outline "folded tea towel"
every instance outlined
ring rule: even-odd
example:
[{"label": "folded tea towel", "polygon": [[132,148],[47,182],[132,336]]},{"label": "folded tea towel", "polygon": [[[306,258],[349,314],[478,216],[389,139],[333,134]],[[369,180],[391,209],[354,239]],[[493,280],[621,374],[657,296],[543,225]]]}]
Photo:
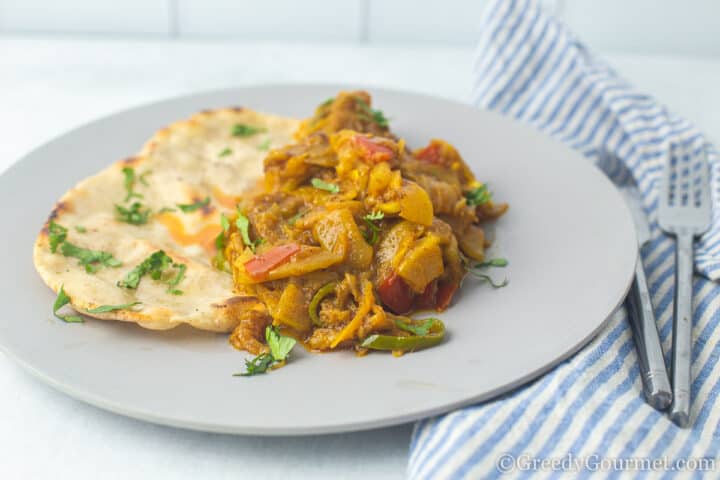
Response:
[{"label": "folded tea towel", "polygon": [[[545,477],[589,475],[601,470],[611,477],[627,475],[674,476],[680,471],[720,469],[720,463],[711,465],[720,454],[720,326],[720,287],[715,282],[720,276],[720,209],[713,208],[713,228],[696,243],[696,275],[693,286],[694,316],[692,368],[692,428],[682,430],[644,401],[634,345],[624,308],[614,314],[605,329],[580,352],[534,382],[499,399],[419,422],[413,431],[407,474],[411,478],[495,478],[510,472]],[[473,102],[478,108],[489,109],[528,123],[598,163],[615,183],[634,182],[640,190],[652,227],[652,239],[642,253],[667,362],[670,355],[674,285],[674,241],[660,231],[656,223],[659,187],[664,163],[674,156],[680,162],[695,156],[705,156],[711,165],[713,207],[720,200],[720,163],[715,149],[692,123],[670,112],[658,102],[631,85],[585,47],[561,22],[554,18],[535,0],[491,0],[481,20],[481,37],[475,58]]]}]

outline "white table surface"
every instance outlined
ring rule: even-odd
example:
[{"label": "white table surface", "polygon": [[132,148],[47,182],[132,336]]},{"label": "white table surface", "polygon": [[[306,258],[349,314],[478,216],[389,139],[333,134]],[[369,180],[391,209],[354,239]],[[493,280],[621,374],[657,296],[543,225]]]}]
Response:
[{"label": "white table surface", "polygon": [[[104,115],[150,101],[203,90],[262,83],[315,82],[344,82],[398,88],[463,100],[469,92],[472,50],[458,47],[433,47],[232,43],[61,37],[0,36],[0,172],[34,147],[74,127]],[[77,480],[99,478],[177,478],[400,478],[404,475],[411,425],[365,432],[311,437],[283,438],[240,437],[192,432],[148,424],[109,413],[72,399],[42,384],[0,354],[0,477],[5,478],[72,478]],[[720,59],[629,56],[607,54],[608,61],[633,82],[700,125],[713,139],[720,131]]]}]

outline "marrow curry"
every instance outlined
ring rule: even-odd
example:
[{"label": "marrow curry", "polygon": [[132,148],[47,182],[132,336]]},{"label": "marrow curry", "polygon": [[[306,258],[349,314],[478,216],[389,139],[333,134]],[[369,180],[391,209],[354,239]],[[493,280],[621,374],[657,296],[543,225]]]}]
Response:
[{"label": "marrow curry", "polygon": [[235,214],[221,218],[222,231],[216,240],[219,251],[214,261],[217,268],[230,270],[241,306],[237,311],[240,318],[229,340],[235,347],[261,356],[269,351],[268,334],[281,331],[301,341],[311,351],[354,349],[361,354],[371,350],[389,350],[397,354],[429,347],[443,341],[444,323],[434,318],[419,320],[409,317],[415,312],[433,310],[440,312],[447,309],[467,272],[467,265],[483,261],[487,243],[482,224],[497,218],[507,210],[507,204],[494,203],[486,186],[476,179],[456,149],[443,140],[433,140],[425,147],[413,149],[389,130],[388,121],[381,111],[373,109],[367,92],[342,92],[318,106],[314,115],[300,124],[292,144],[271,150],[264,159],[264,175],[260,182],[242,193]]}]

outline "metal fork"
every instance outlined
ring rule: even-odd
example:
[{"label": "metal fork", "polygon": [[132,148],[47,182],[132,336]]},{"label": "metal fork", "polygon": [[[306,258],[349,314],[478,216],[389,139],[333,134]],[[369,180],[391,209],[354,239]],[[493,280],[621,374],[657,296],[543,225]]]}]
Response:
[{"label": "metal fork", "polygon": [[692,330],[692,288],[693,266],[693,241],[695,237],[704,233],[710,227],[711,211],[709,176],[709,167],[704,154],[698,156],[690,154],[677,155],[674,148],[665,165],[659,204],[659,224],[662,230],[676,237],[675,288],[671,376],[673,385],[673,401],[670,411],[670,417],[678,426],[687,427],[690,419],[690,401]]}]

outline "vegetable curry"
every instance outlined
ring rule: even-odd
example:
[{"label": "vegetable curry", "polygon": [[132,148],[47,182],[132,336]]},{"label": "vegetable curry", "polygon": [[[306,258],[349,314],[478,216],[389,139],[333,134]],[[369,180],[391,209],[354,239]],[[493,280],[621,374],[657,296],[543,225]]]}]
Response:
[{"label": "vegetable curry", "polygon": [[312,352],[352,348],[363,354],[369,349],[405,352],[436,345],[444,336],[444,324],[435,318],[419,320],[408,317],[415,311],[447,309],[466,272],[465,262],[482,260],[488,243],[481,225],[504,214],[508,205],[493,202],[485,185],[478,182],[455,148],[442,140],[433,140],[423,148],[413,150],[391,132],[383,112],[373,109],[367,92],[342,92],[317,107],[314,116],[302,122],[294,144],[270,151],[264,161],[264,177],[256,186],[242,194],[235,218],[223,219],[223,231],[217,241],[221,266],[230,269],[243,306],[239,323],[229,339],[235,347],[257,354],[269,351],[264,339],[267,327],[273,325],[299,339]]}]

